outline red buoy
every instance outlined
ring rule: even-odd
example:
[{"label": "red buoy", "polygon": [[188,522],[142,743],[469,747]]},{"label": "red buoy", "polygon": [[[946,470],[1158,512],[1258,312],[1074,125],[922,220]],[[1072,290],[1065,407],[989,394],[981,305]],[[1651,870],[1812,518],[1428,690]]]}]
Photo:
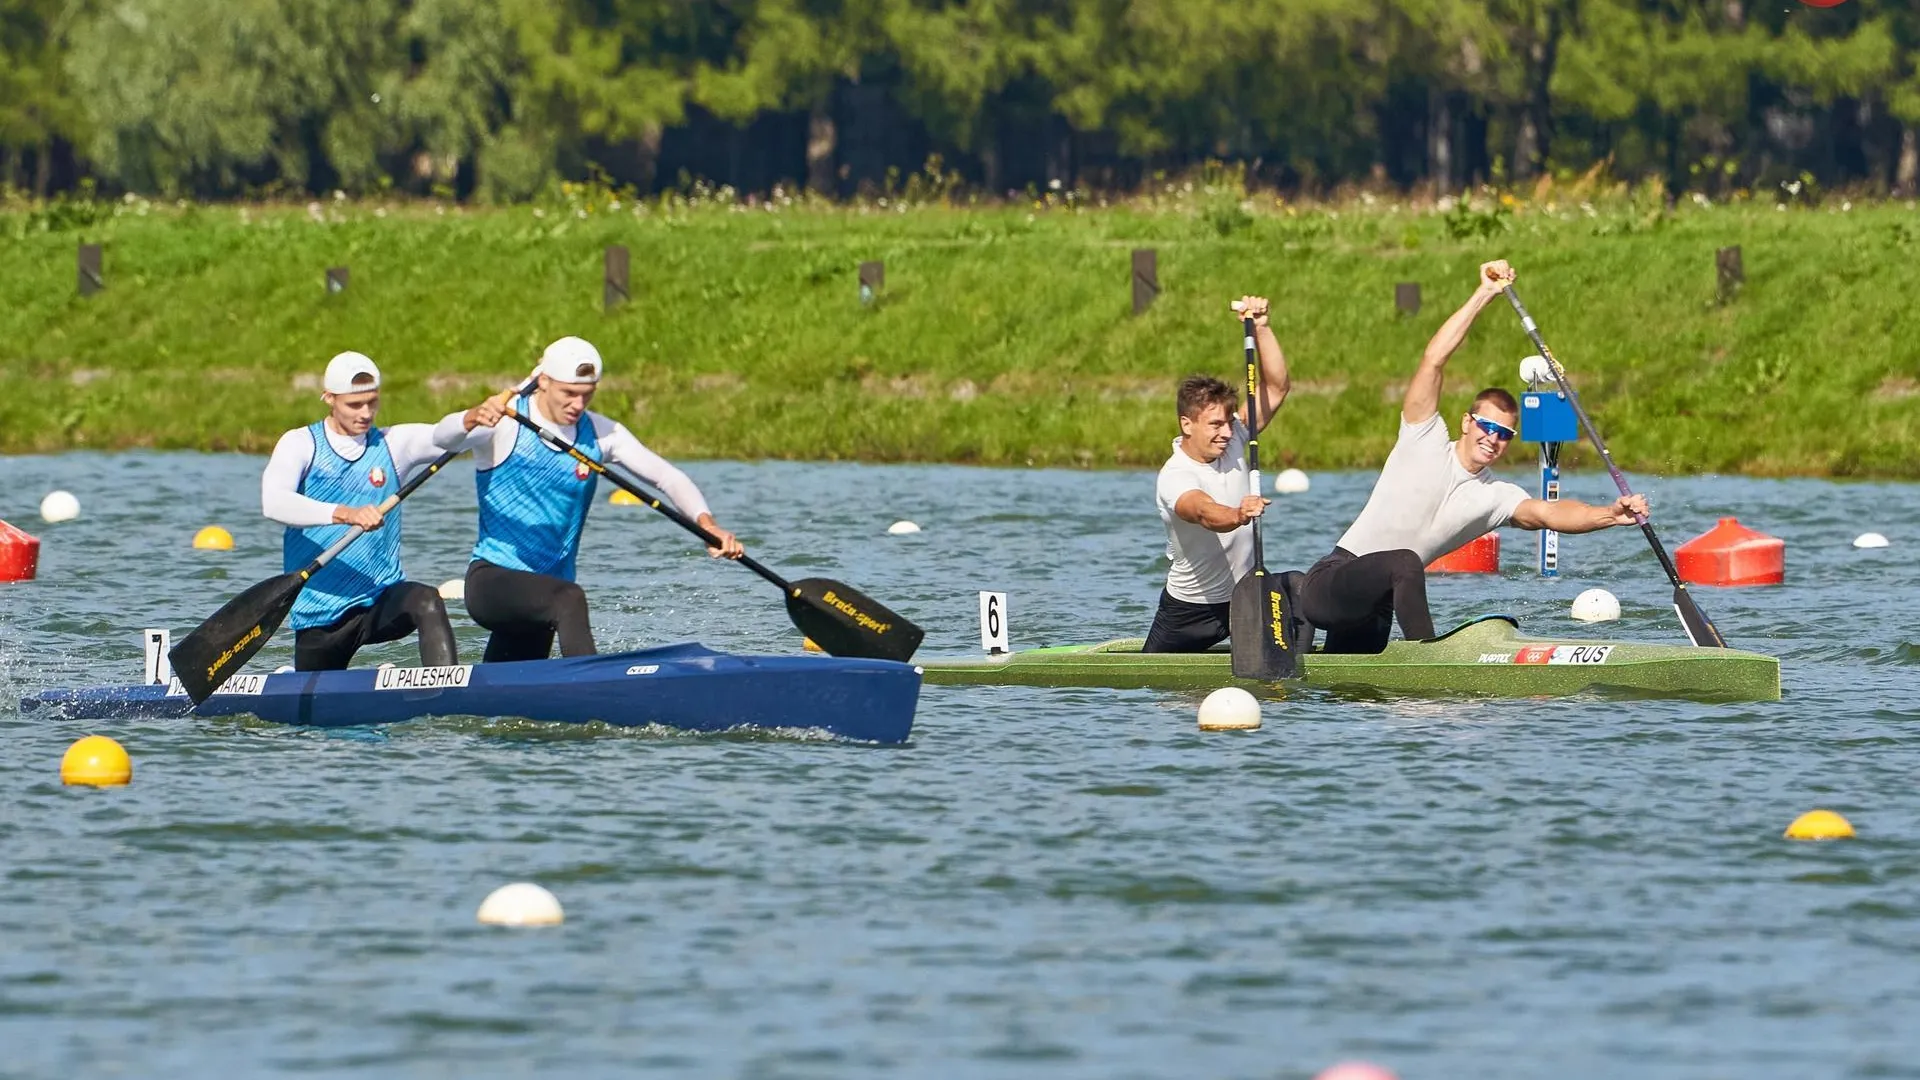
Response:
[{"label": "red buoy", "polygon": [[1742,526],[1734,517],[1722,517],[1713,529],[1681,545],[1674,550],[1674,562],[1679,575],[1685,582],[1721,586],[1780,584],[1784,579],[1785,541]]},{"label": "red buoy", "polygon": [[1499,573],[1499,534],[1491,531],[1468,542],[1428,564],[1426,568],[1428,572],[1480,573]]},{"label": "red buoy", "polygon": [[29,580],[35,577],[40,543],[38,539],[0,519],[0,581],[12,581]]}]

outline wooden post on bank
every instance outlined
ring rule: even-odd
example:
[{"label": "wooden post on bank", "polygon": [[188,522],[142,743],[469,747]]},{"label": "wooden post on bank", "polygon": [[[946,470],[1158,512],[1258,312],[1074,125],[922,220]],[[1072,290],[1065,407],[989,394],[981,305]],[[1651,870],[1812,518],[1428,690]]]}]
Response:
[{"label": "wooden post on bank", "polygon": [[884,262],[879,260],[861,262],[858,271],[859,294],[862,305],[869,305],[875,302],[884,287]]},{"label": "wooden post on bank", "polygon": [[630,299],[629,285],[629,251],[624,245],[612,245],[605,248],[603,282],[603,310],[610,311],[626,302]]},{"label": "wooden post on bank", "polygon": [[89,297],[104,289],[101,245],[81,243],[78,247],[77,260],[78,292],[83,297]]},{"label": "wooden post on bank", "polygon": [[1395,285],[1395,306],[1403,316],[1417,316],[1421,307],[1421,289],[1419,283],[1402,282]]},{"label": "wooden post on bank", "polygon": [[1157,254],[1155,249],[1133,249],[1132,254],[1132,296],[1133,314],[1140,315],[1151,305],[1160,293],[1160,286],[1157,276]]},{"label": "wooden post on bank", "polygon": [[1717,302],[1724,304],[1733,299],[1744,282],[1744,275],[1741,250],[1740,245],[1719,248],[1716,254],[1717,286]]},{"label": "wooden post on bank", "polygon": [[325,285],[328,295],[336,295],[345,291],[348,287],[350,274],[348,268],[344,266],[327,268],[325,272]]}]

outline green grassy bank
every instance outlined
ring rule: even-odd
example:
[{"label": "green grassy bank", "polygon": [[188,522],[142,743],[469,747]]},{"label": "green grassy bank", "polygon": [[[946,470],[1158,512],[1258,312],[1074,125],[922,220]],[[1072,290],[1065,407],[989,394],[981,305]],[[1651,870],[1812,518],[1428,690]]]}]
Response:
[{"label": "green grassy bank", "polygon": [[[351,347],[372,354],[388,374],[383,420],[431,419],[524,372],[547,339],[577,333],[600,345],[611,375],[596,404],[670,457],[908,460],[1102,467],[1158,464],[1173,433],[1172,386],[1190,370],[1239,379],[1240,337],[1226,302],[1244,291],[1270,294],[1297,383],[1271,439],[1283,461],[1311,469],[1377,465],[1392,442],[1397,397],[1428,336],[1471,289],[1478,262],[1505,255],[1520,269],[1520,289],[1624,467],[1638,471],[1920,477],[1920,315],[1920,212],[1908,204],[1776,208],[1770,201],[1649,211],[1622,197],[1596,207],[1568,196],[1447,211],[1376,199],[1309,209],[1202,191],[1102,207],[1062,198],[1014,207],[741,205],[713,198],[634,204],[580,191],[541,206],[491,210],[343,202],[274,207],[95,204],[0,212],[0,452],[148,446],[266,450],[282,430],[318,417],[317,376],[329,354]],[[1486,382],[1512,386],[1529,344],[1504,304],[1489,310],[1452,366],[1449,407]],[[602,248],[617,242],[631,249],[633,301],[609,314],[600,309]],[[1129,249],[1157,248],[1162,296],[1143,317],[1130,314]],[[85,300],[75,295],[75,244],[104,243],[107,291]],[[1732,303],[1715,302],[1714,250],[1741,244],[1748,282]],[[884,259],[886,291],[870,309],[857,301],[856,265]],[[1419,282],[1426,306],[1412,318],[1394,310],[1395,282]],[[348,265],[351,288],[328,296],[323,268]]]}]

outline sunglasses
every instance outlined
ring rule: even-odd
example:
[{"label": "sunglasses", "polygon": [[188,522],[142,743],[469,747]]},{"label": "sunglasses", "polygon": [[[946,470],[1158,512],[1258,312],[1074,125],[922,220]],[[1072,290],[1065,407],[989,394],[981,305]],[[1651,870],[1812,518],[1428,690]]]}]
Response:
[{"label": "sunglasses", "polygon": [[1469,418],[1487,435],[1501,441],[1511,441],[1516,435],[1515,429],[1472,413]]}]

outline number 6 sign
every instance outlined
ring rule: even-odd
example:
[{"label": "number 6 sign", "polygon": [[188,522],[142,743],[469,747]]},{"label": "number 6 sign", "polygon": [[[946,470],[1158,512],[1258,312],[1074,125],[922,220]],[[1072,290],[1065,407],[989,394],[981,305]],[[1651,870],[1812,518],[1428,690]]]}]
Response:
[{"label": "number 6 sign", "polygon": [[982,591],[979,593],[980,611],[981,647],[990,653],[998,654],[1010,651],[1008,629],[1006,619],[1006,594]]}]

